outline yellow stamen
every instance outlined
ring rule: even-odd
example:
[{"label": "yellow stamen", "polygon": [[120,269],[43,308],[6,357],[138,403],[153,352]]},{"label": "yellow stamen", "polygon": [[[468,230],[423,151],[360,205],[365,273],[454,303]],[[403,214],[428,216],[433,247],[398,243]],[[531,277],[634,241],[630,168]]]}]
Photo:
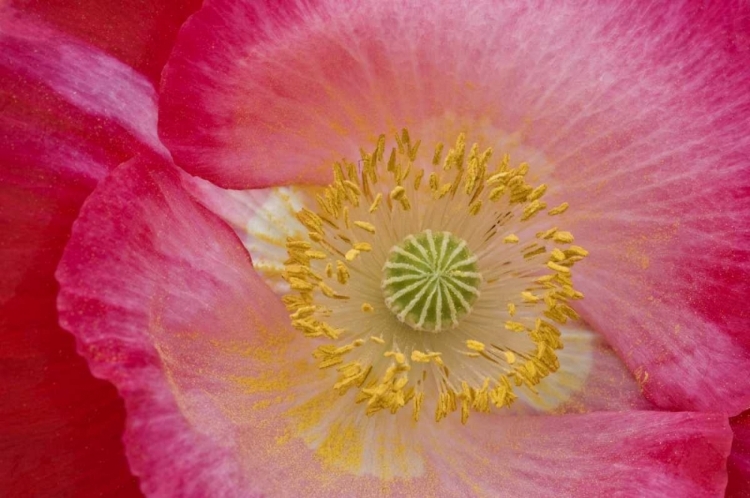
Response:
[{"label": "yellow stamen", "polygon": [[512,317],[515,315],[516,311],[516,305],[513,303],[508,303],[507,306],[509,315]]},{"label": "yellow stamen", "polygon": [[347,251],[345,255],[345,259],[348,261],[353,261],[360,253],[359,249],[353,248],[348,251]]},{"label": "yellow stamen", "polygon": [[569,205],[567,202],[565,202],[547,212],[549,213],[548,214],[552,216],[561,214],[565,212],[568,209]]},{"label": "yellow stamen", "polygon": [[569,232],[565,231],[557,231],[552,237],[554,241],[562,243],[573,243],[574,239],[573,235]]},{"label": "yellow stamen", "polygon": [[368,222],[360,221],[354,221],[354,225],[370,233],[374,234],[375,232],[375,226],[372,224]]},{"label": "yellow stamen", "polygon": [[348,282],[350,275],[348,270],[345,265],[341,261],[337,261],[337,278],[339,283],[344,284]]},{"label": "yellow stamen", "polygon": [[[407,129],[400,132],[391,150],[386,149],[386,136],[380,135],[371,154],[361,149],[361,172],[351,160],[333,164],[333,182],[315,196],[317,211],[305,208],[296,213],[308,236],[286,240],[288,257],[280,273],[291,289],[284,299],[293,327],[305,336],[326,343],[314,349],[313,358],[332,375],[330,386],[340,395],[355,390],[354,398],[368,416],[395,413],[408,405],[416,422],[425,406],[434,407],[436,422],[452,414],[466,423],[471,412],[485,412],[513,404],[518,388],[534,394],[541,380],[560,368],[556,352],[563,346],[557,325],[579,318],[571,303],[584,295],[573,286],[572,267],[589,253],[575,244],[572,233],[548,225],[548,218],[536,216],[545,210],[550,217],[564,214],[569,206],[565,202],[549,210],[544,199],[548,184],[530,185],[526,177],[533,167],[524,161],[514,167],[507,153],[492,165],[493,150],[468,143],[462,132],[444,155],[445,146],[440,142],[426,159],[419,160],[420,140],[413,141]],[[419,277],[432,260],[450,261],[444,287],[427,285]],[[486,295],[500,302],[500,306],[484,300],[484,315],[464,320],[474,300]],[[403,244],[410,236],[420,244],[418,248]],[[398,306],[388,305],[390,299],[404,299]],[[508,279],[522,279],[508,287]],[[400,256],[389,260],[392,250]]]},{"label": "yellow stamen", "polygon": [[375,198],[370,207],[368,211],[370,214],[374,213],[377,209],[379,205],[382,200],[382,193],[378,193]]},{"label": "yellow stamen", "polygon": [[467,340],[466,342],[466,346],[470,349],[477,352],[483,352],[485,349],[485,345],[482,343],[478,341],[474,340]]}]

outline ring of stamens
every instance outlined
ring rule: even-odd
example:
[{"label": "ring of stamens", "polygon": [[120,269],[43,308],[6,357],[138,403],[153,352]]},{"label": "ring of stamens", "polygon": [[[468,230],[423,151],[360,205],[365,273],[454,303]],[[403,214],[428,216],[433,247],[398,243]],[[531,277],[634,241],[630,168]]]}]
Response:
[{"label": "ring of stamens", "polygon": [[[584,297],[572,284],[572,266],[588,254],[583,248],[573,245],[573,236],[538,215],[556,217],[568,210],[567,202],[549,209],[543,199],[547,185],[531,186],[525,180],[530,165],[522,163],[512,168],[507,154],[491,168],[492,149],[480,152],[476,143],[468,151],[463,133],[443,157],[444,144],[438,143],[429,162],[416,161],[420,142],[412,143],[406,130],[396,137],[397,145],[386,155],[385,136],[381,135],[372,154],[362,151],[361,168],[347,161],[334,164],[334,181],[317,196],[318,210],[303,208],[296,217],[308,229],[308,237],[287,240],[288,258],[282,275],[291,290],[283,297],[294,327],[306,336],[326,342],[312,352],[320,367],[337,371],[332,387],[342,395],[355,390],[354,402],[363,404],[369,416],[383,411],[395,413],[410,404],[416,421],[426,403],[433,404],[436,421],[457,410],[465,423],[471,411],[485,412],[512,404],[519,388],[533,393],[542,379],[559,369],[556,351],[563,347],[557,325],[579,317],[568,302]],[[440,265],[424,266],[424,287],[400,294],[398,258],[391,249],[395,247],[428,260],[445,240],[462,248],[458,256],[467,266],[453,268],[437,276]],[[467,294],[452,294],[456,314],[447,300],[428,299],[459,281]],[[451,333],[432,333],[451,326]],[[433,252],[428,232],[436,244]]]},{"label": "ring of stamens", "polygon": [[386,305],[398,319],[414,329],[438,332],[447,327],[457,327],[459,318],[471,311],[471,307],[479,295],[479,285],[481,277],[476,264],[477,258],[468,250],[466,242],[445,231],[436,233],[429,229],[417,234],[409,235],[400,243],[392,247],[383,269],[382,287]]}]

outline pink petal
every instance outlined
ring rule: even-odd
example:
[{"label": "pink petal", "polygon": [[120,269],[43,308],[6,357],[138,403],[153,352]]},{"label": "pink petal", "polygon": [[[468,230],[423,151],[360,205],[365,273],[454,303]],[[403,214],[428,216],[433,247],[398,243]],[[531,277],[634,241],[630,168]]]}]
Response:
[{"label": "pink petal", "polygon": [[523,146],[537,151],[554,166],[538,173],[550,183],[551,201],[564,198],[573,206],[566,226],[593,255],[579,272],[581,289],[589,296],[579,308],[589,323],[605,336],[643,385],[645,394],[659,406],[672,409],[722,410],[735,415],[750,406],[750,377],[735,374],[750,369],[750,316],[743,301],[750,291],[750,194],[748,116],[750,112],[750,51],[746,50],[750,19],[747,5],[718,2],[700,6],[688,1],[636,5],[589,2],[578,5],[504,3],[464,5],[461,1],[406,5],[380,2],[291,2],[278,7],[270,2],[209,1],[185,26],[165,72],[160,132],[181,167],[225,187],[238,188],[327,181],[329,160],[357,156],[358,146],[371,144],[378,133],[410,126],[413,136],[440,136],[461,128],[486,136],[512,135]]},{"label": "pink petal", "polygon": [[[61,285],[59,304],[62,324],[73,332],[94,373],[115,382],[129,409],[126,441],[129,460],[147,494],[157,496],[416,496],[464,496],[476,492],[518,494],[528,496],[599,496],[616,491],[640,495],[720,496],[726,484],[725,464],[732,438],[727,419],[716,415],[649,412],[606,413],[555,417],[478,417],[465,427],[454,417],[444,424],[413,424],[399,415],[365,418],[353,402],[330,391],[330,380],[309,361],[310,342],[289,328],[283,306],[253,271],[247,254],[230,228],[188,197],[175,170],[154,160],[136,159],[120,166],[91,196],[75,226],[57,275]],[[337,439],[344,447],[331,446],[314,453],[315,438],[303,440],[296,431],[304,425],[313,432],[321,413],[300,411],[298,423],[283,407],[300,392],[334,402],[321,404],[322,414],[357,421],[352,439]],[[379,448],[362,443],[365,431],[373,431],[373,441],[414,453],[413,467],[401,470],[411,477],[392,477],[388,480],[347,471],[348,456],[377,461]]]},{"label": "pink petal", "polygon": [[[614,496],[669,496],[692,497],[723,496],[726,483],[726,458],[730,444],[726,418],[711,414],[649,412],[624,412],[554,417],[524,417],[501,423],[486,416],[475,426],[454,423],[447,437],[462,444],[443,444],[437,448],[432,460],[444,459],[438,474],[446,477],[440,481],[446,496],[460,496],[464,486],[472,486],[474,493],[492,496],[504,495],[544,497],[568,496],[587,497]],[[445,461],[454,466],[449,470],[458,474],[459,480],[447,473]]]},{"label": "pink petal", "polygon": [[730,420],[731,427],[733,431],[734,435],[731,452],[727,465],[728,469],[728,484],[726,494],[726,498],[746,498],[750,496],[750,412],[746,412]]},{"label": "pink petal", "polygon": [[145,76],[154,84],[158,84],[161,71],[168,57],[178,30],[186,18],[200,7],[200,0],[59,0],[52,2],[45,0],[15,0],[9,3],[15,8],[24,11],[25,15],[75,37],[132,67]]},{"label": "pink petal", "polygon": [[[575,386],[569,399],[554,410],[558,413],[582,413],[598,411],[615,411],[650,410],[655,407],[643,396],[643,388],[627,369],[625,365],[602,336],[593,330],[585,323],[568,324],[560,327],[564,339],[564,349],[558,352],[562,368],[543,382],[540,388],[543,392],[545,384],[559,385],[565,387]],[[578,369],[578,364],[582,359],[590,357],[591,365],[581,384],[577,382],[570,384]]]},{"label": "pink petal", "polygon": [[[218,380],[200,376],[202,367],[213,365],[217,358],[205,356],[208,339],[221,340],[224,334],[253,333],[252,321],[263,322],[247,305],[247,298],[257,293],[249,258],[232,233],[221,222],[192,202],[179,185],[178,173],[167,165],[149,159],[135,159],[119,167],[89,199],[73,229],[73,235],[57,272],[61,288],[58,304],[62,325],[76,334],[80,353],[87,358],[94,375],[113,381],[126,401],[128,419],[125,441],[131,468],[140,478],[144,493],[157,496],[239,496],[245,487],[236,458],[231,429],[223,413],[210,413],[211,398],[222,393],[211,385]],[[203,416],[198,425],[185,414],[194,410]]]},{"label": "pink petal", "polygon": [[13,496],[137,496],[139,485],[128,469],[121,440],[125,416],[123,404],[110,383],[92,378],[85,361],[76,354],[73,338],[59,327],[56,307],[57,287],[53,274],[82,203],[108,170],[138,152],[163,155],[164,150],[156,139],[156,94],[146,79],[100,51],[47,28],[8,7],[0,9],[0,162],[0,275],[0,335],[4,338],[0,354],[0,422],[3,428],[3,446],[0,457],[0,489]]}]

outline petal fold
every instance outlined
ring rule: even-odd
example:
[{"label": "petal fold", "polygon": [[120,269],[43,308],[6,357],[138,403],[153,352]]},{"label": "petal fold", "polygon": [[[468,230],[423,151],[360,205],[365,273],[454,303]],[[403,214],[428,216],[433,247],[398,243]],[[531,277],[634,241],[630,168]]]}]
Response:
[{"label": "petal fold", "polygon": [[14,0],[9,2],[10,8],[21,11],[29,18],[72,36],[134,68],[156,85],[159,81],[161,71],[168,57],[180,26],[202,3],[198,0],[170,0],[166,1],[142,0],[60,0],[52,2],[43,0]]},{"label": "petal fold", "polygon": [[82,203],[109,170],[138,153],[163,156],[166,152],[156,137],[156,94],[147,79],[101,51],[34,19],[28,14],[5,5],[0,10],[0,144],[0,274],[0,333],[4,339],[1,357],[0,418],[3,428],[3,447],[0,468],[0,489],[14,496],[138,496],[138,482],[130,473],[121,440],[125,416],[123,403],[110,383],[92,377],[84,360],[76,354],[73,338],[59,327],[56,305],[58,287],[53,275]]},{"label": "petal fold", "polygon": [[[56,274],[61,287],[58,303],[61,324],[76,335],[80,353],[87,359],[94,375],[113,381],[125,401],[129,416],[124,439],[131,470],[140,477],[142,490],[148,496],[246,496],[247,485],[239,468],[231,425],[211,400],[221,391],[211,384],[216,381],[203,376],[205,367],[218,359],[201,349],[228,332],[252,334],[252,322],[248,322],[248,310],[240,307],[255,291],[251,286],[253,275],[248,256],[232,232],[208,212],[194,203],[180,187],[178,170],[155,158],[140,157],[122,164],[103,182],[85,204]],[[196,411],[203,416],[197,424],[184,414]]]}]

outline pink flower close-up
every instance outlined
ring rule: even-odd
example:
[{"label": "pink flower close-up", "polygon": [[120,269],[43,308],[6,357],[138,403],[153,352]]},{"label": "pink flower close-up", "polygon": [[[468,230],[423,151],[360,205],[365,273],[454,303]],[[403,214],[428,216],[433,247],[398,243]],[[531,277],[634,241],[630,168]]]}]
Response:
[{"label": "pink flower close-up", "polygon": [[750,497],[750,80],[750,6],[746,1],[526,1],[138,0],[9,1],[0,5],[0,374],[0,496],[286,497],[480,497]]}]

